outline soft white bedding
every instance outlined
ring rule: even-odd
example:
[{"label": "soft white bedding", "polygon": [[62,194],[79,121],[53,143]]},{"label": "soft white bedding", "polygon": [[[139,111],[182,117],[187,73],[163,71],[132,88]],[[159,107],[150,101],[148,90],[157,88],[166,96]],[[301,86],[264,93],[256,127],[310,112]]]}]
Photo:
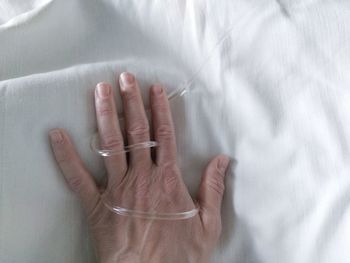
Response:
[{"label": "soft white bedding", "polygon": [[[98,179],[105,172],[101,160],[89,148],[89,138],[96,129],[92,90],[99,81],[113,82],[117,73],[130,69],[140,78],[145,99],[150,82],[164,82],[170,90],[196,74],[192,93],[172,104],[179,151],[178,159],[187,185],[194,196],[204,166],[211,157],[222,152],[238,160],[227,177],[223,209],[223,234],[212,261],[219,263],[308,263],[349,262],[350,226],[350,39],[350,1],[283,0],[162,1],[142,0],[59,0],[46,1],[0,1],[0,108],[0,263],[41,262],[95,262],[79,202],[67,188],[52,157],[47,136],[48,129],[61,126],[70,133],[83,160]],[[117,103],[119,97],[114,86]]]}]

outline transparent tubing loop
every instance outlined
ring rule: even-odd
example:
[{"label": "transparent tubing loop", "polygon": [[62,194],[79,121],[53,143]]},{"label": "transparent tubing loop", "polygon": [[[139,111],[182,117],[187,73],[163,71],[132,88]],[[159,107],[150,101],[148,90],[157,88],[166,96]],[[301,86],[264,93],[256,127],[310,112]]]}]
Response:
[{"label": "transparent tubing loop", "polygon": [[[199,211],[199,206],[195,201],[195,208],[187,211],[171,213],[166,213],[145,211],[135,210],[109,204],[104,195],[103,194],[102,199],[104,204],[108,209],[117,214],[124,216],[129,216],[133,217],[149,219],[168,220],[175,220],[188,219],[194,217]],[[191,91],[191,87],[198,74],[202,71],[204,67],[212,56],[216,49],[221,46],[223,42],[227,39],[234,27],[231,27],[226,33],[215,45],[212,50],[198,69],[193,75],[192,77],[180,84],[178,88],[168,94],[168,100],[171,101],[175,99],[183,96],[187,93]],[[158,145],[156,141],[148,141],[131,145],[125,146],[124,150],[120,151],[112,150],[105,150],[99,149],[98,142],[98,133],[95,133],[92,137],[90,142],[90,146],[93,151],[99,155],[104,157],[116,155],[129,152],[140,149],[148,148],[157,147]]]}]

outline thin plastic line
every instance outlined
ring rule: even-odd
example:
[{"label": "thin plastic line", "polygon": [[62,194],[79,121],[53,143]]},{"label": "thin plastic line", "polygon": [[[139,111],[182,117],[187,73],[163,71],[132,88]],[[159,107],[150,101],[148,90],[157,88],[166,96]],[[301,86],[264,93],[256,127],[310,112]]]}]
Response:
[{"label": "thin plastic line", "polygon": [[122,207],[116,206],[112,206],[105,202],[104,198],[102,198],[102,201],[105,206],[111,211],[120,215],[124,216],[128,216],[147,219],[166,220],[181,220],[188,219],[193,217],[199,212],[199,208],[197,206],[193,209],[188,211],[175,213],[163,213],[149,212],[137,210],[127,209]]},{"label": "thin plastic line", "polygon": [[[192,90],[190,88],[194,81],[214,54],[214,53],[222,44],[228,37],[236,25],[231,26],[223,36],[219,38],[219,39],[215,44],[209,53],[209,54],[204,60],[192,76],[186,81],[179,85],[179,87],[168,95],[168,100],[171,101],[176,98],[181,97]],[[92,138],[90,143],[91,147],[94,151],[100,155],[104,156],[108,156],[120,154],[132,151],[133,150],[140,149],[144,148],[157,147],[157,142],[153,141],[145,142],[138,144],[131,145],[124,147],[124,151],[104,150],[98,149],[95,145],[97,134],[97,132]],[[123,120],[124,118],[123,114],[118,114],[118,120]],[[145,109],[146,111],[150,111],[150,109]]]},{"label": "thin plastic line", "polygon": [[146,148],[157,147],[158,145],[159,144],[155,141],[148,141],[131,145],[126,146],[125,145],[124,150],[120,151],[121,150],[113,150],[103,149],[105,150],[99,149],[97,148],[96,144],[98,133],[96,133],[92,138],[90,144],[92,150],[97,153],[103,156],[109,156],[116,155],[129,152],[134,150]]}]

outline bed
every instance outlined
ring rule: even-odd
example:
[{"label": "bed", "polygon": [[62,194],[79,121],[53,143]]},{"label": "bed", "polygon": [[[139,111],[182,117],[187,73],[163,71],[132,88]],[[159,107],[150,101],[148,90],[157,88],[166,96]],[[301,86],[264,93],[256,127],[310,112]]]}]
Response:
[{"label": "bed", "polygon": [[117,74],[125,70],[133,71],[140,80],[144,99],[151,83],[163,82],[169,90],[190,82],[191,92],[172,104],[178,148],[178,160],[191,195],[195,195],[205,164],[216,154],[225,153],[235,160],[226,178],[226,187],[222,209],[223,229],[221,239],[211,261],[217,263],[345,263],[349,262],[350,222],[350,30],[350,2],[345,0],[224,0],[220,1],[152,0],[33,0],[23,1],[0,2],[0,263],[36,262],[65,263],[96,262],[83,213],[76,197],[68,190],[51,153],[48,138],[49,129],[57,127],[65,128],[71,136],[81,157],[98,181],[104,173],[103,161],[89,147],[90,138],[96,130],[93,100],[93,89],[100,80],[112,83],[119,110],[121,101],[114,82]]}]

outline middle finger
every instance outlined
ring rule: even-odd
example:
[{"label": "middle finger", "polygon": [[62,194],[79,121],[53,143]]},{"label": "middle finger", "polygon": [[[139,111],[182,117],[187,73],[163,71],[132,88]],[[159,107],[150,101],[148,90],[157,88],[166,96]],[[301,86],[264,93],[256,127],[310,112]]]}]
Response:
[{"label": "middle finger", "polygon": [[[145,142],[150,140],[150,132],[148,119],[147,119],[141,94],[140,91],[139,86],[134,76],[129,73],[125,72],[120,75],[119,81],[123,100],[123,104],[125,120],[126,131],[128,144],[131,145]],[[148,166],[152,164],[152,161],[149,148],[134,150],[130,154],[130,161],[131,165],[139,165],[140,163],[145,164]]]}]

